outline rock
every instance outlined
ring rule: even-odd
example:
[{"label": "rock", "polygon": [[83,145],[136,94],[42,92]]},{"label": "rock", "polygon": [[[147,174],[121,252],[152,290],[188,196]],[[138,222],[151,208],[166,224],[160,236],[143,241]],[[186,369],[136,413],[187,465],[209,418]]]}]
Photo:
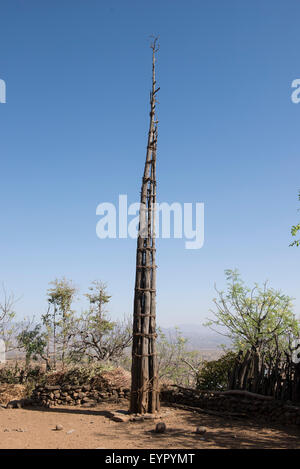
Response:
[{"label": "rock", "polygon": [[63,388],[64,391],[69,391],[71,388],[71,386],[69,385],[64,385]]},{"label": "rock", "polygon": [[76,392],[80,392],[82,388],[81,387],[77,385],[73,385],[71,388],[72,390]]},{"label": "rock", "polygon": [[93,400],[93,402],[90,402],[81,404],[81,407],[86,408],[93,408],[97,406],[97,402],[96,404]]},{"label": "rock", "polygon": [[196,428],[196,433],[202,435],[204,435],[206,432],[206,428],[202,426],[200,426]]},{"label": "rock", "polygon": [[82,403],[94,403],[95,401],[96,400],[86,397],[85,397],[82,399]]},{"label": "rock", "polygon": [[65,433],[67,434],[71,434],[76,431],[73,429],[70,430]]},{"label": "rock", "polygon": [[117,422],[129,422],[133,417],[128,413],[121,412],[115,411],[109,411],[107,414],[108,417]]},{"label": "rock", "polygon": [[166,431],[166,424],[162,422],[161,422],[157,423],[157,424],[155,428],[155,432],[158,433],[165,433]]},{"label": "rock", "polygon": [[13,400],[9,402],[8,403],[6,406],[7,410],[8,409],[22,408],[23,407],[22,402],[22,400]]},{"label": "rock", "polygon": [[62,388],[58,385],[45,385],[44,388],[44,390],[50,391],[59,390]]},{"label": "rock", "polygon": [[63,426],[59,424],[57,424],[55,428],[55,431],[62,431],[63,430]]},{"label": "rock", "polygon": [[130,416],[130,421],[142,421],[144,420],[144,416],[142,415],[136,415],[131,417]]},{"label": "rock", "polygon": [[97,405],[97,401],[95,399],[87,398],[87,397],[81,400],[81,402],[82,406],[85,407],[95,407]]}]

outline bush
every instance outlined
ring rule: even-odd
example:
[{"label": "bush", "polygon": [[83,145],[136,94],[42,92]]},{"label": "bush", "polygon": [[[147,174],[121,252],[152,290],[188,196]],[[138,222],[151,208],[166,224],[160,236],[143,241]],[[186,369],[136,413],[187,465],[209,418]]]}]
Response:
[{"label": "bush", "polygon": [[237,354],[231,351],[228,351],[221,357],[217,360],[203,362],[202,366],[198,373],[197,380],[197,389],[206,390],[224,390],[228,388],[229,376],[233,368],[236,358],[237,358]]},{"label": "bush", "polygon": [[101,378],[102,373],[105,371],[110,371],[114,369],[112,365],[96,363],[82,366],[74,366],[67,369],[62,370],[58,371],[51,371],[44,374],[42,384],[55,385],[80,385],[89,384],[95,382],[99,378]]},{"label": "bush", "polygon": [[5,366],[0,369],[0,383],[5,384],[24,384],[30,382],[39,382],[43,375],[44,375],[44,371],[38,366],[33,367],[21,365],[16,361],[15,364],[10,366]]},{"label": "bush", "polygon": [[13,367],[11,366],[6,366],[1,368],[0,371],[0,383],[3,384],[20,384],[21,370],[17,362]]}]

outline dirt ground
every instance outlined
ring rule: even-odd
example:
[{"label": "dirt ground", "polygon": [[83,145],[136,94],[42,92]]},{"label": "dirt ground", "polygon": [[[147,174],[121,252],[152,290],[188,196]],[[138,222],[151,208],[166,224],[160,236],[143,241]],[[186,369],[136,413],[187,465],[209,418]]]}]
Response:
[{"label": "dirt ground", "polygon": [[[168,430],[165,434],[155,434],[153,430],[157,421],[147,420],[140,422],[116,422],[107,417],[107,411],[113,411],[127,408],[126,404],[100,404],[93,408],[73,407],[62,406],[49,409],[34,408],[26,409],[0,409],[0,449],[9,449],[125,449],[214,449],[279,448],[293,449],[300,448],[300,430],[296,427],[288,427],[273,425],[264,425],[254,421],[223,418],[190,412],[172,408],[163,407],[162,410],[167,412],[163,418]],[[204,426],[207,430],[205,436],[196,434],[195,430],[197,426]],[[53,430],[58,424],[64,428],[60,431]]]}]

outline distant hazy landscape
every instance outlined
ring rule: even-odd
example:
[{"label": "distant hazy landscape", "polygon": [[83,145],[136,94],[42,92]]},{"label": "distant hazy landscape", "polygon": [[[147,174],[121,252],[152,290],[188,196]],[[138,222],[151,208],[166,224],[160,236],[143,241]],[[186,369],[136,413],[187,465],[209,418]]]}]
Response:
[{"label": "distant hazy landscape", "polygon": [[[216,358],[222,354],[222,344],[229,348],[230,344],[230,340],[228,338],[221,335],[202,325],[196,324],[182,324],[176,326],[180,332],[183,337],[187,340],[186,348],[189,350],[200,350],[204,359],[212,359]],[[174,337],[177,328],[173,327],[171,328],[161,328],[163,333],[165,333],[168,338]]]}]

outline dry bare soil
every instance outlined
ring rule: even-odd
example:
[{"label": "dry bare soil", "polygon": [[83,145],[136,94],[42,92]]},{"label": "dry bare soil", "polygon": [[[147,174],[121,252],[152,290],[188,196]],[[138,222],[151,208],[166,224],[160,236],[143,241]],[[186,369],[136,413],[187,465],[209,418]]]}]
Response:
[{"label": "dry bare soil", "polygon": [[[62,406],[49,409],[44,409],[35,407],[23,409],[0,409],[0,449],[38,449],[42,448],[53,449],[103,449],[206,449],[229,449],[278,448],[293,449],[300,448],[300,430],[296,427],[290,427],[263,424],[254,420],[241,420],[224,418],[207,415],[171,408],[163,407],[162,411],[168,411],[164,415],[163,420],[166,424],[168,431],[164,434],[157,434],[153,431],[157,421],[149,420],[133,422],[116,422],[107,417],[107,412],[122,409],[127,410],[127,404],[100,404],[93,408]],[[204,436],[195,433],[196,426],[204,426],[207,430]],[[59,431],[53,430],[58,424],[64,428]]]}]

